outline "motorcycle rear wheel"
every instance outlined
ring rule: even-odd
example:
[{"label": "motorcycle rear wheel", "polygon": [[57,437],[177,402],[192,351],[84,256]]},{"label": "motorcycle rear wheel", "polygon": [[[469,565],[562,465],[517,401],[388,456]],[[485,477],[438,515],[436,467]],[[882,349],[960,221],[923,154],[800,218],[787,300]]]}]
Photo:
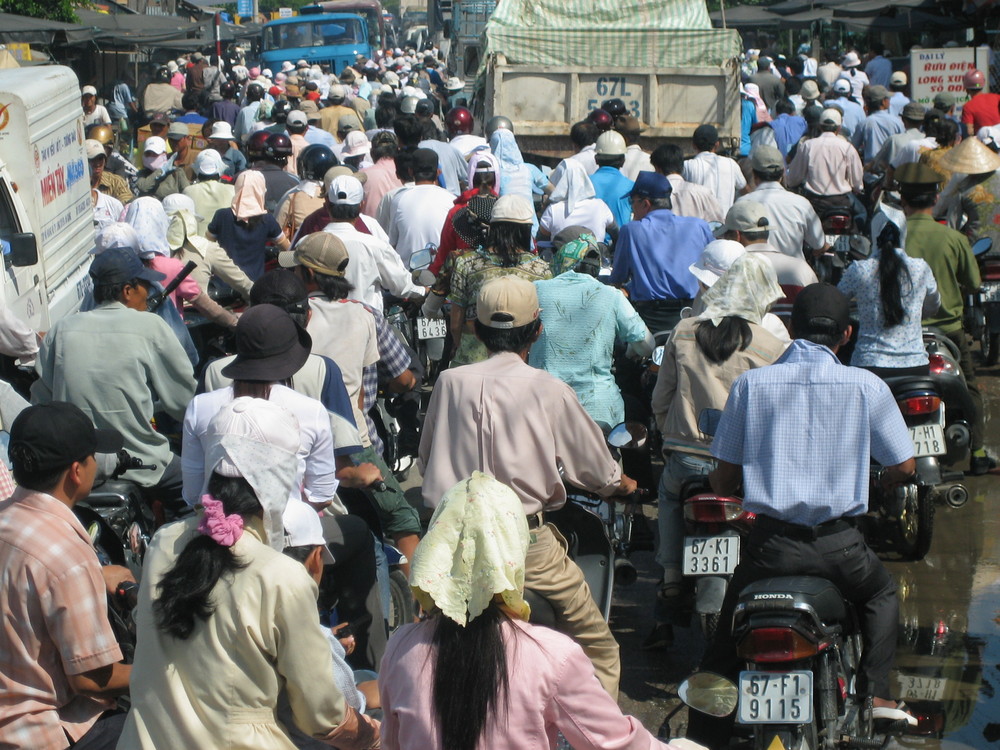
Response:
[{"label": "motorcycle rear wheel", "polygon": [[898,551],[905,558],[912,561],[923,560],[930,548],[933,534],[934,512],[934,504],[929,492],[929,488],[908,487],[896,529]]},{"label": "motorcycle rear wheel", "polygon": [[981,339],[981,351],[985,365],[990,366],[996,365],[1000,359],[1000,332],[986,332]]},{"label": "motorcycle rear wheel", "polygon": [[390,591],[390,610],[387,614],[388,628],[390,634],[403,625],[414,621],[416,612],[415,603],[405,575],[401,570],[391,570],[389,579]]}]

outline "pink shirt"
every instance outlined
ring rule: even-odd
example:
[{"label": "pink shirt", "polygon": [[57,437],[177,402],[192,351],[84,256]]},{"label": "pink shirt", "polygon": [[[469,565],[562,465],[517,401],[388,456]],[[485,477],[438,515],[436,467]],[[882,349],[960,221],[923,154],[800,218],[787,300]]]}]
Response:
[{"label": "pink shirt", "polygon": [[[478,746],[492,750],[536,750],[556,747],[556,734],[560,731],[576,750],[659,750],[672,747],[655,739],[634,717],[626,716],[597,680],[592,665],[581,648],[565,634],[512,619],[503,624],[509,679],[507,722],[488,723]],[[382,747],[386,750],[436,750],[442,747],[433,704],[433,639],[434,620],[402,626],[390,639],[382,662],[378,681],[384,716],[381,728]]]},{"label": "pink shirt", "polygon": [[[162,283],[165,288],[183,269],[185,264],[177,258],[155,255],[148,262],[149,267],[163,274],[167,277]],[[201,290],[196,281],[189,274],[169,297],[182,316],[183,314],[182,300],[192,301],[201,294]]]},{"label": "pink shirt", "polygon": [[364,186],[364,199],[361,205],[361,213],[371,216],[375,216],[380,203],[383,197],[392,190],[401,187],[403,183],[396,176],[395,160],[389,158],[383,158],[371,167],[366,168],[360,171],[368,176]]}]

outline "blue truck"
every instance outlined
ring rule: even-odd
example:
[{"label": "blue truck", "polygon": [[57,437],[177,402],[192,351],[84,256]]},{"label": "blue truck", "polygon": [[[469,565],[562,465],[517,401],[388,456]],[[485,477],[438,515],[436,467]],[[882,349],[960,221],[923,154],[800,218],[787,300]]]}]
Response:
[{"label": "blue truck", "polygon": [[373,58],[373,49],[367,21],[363,16],[355,13],[325,13],[303,14],[298,16],[274,20],[265,24],[262,32],[261,59],[262,65],[277,71],[284,61],[295,62],[303,58],[311,64],[328,64],[332,71],[339,72],[349,65],[353,65],[358,54]]}]

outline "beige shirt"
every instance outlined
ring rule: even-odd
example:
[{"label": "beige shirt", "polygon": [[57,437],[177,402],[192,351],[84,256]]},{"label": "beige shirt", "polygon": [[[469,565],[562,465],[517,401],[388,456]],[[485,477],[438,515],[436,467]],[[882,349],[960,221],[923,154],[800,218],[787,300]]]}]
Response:
[{"label": "beige shirt", "polygon": [[136,616],[138,640],[131,686],[131,708],[118,746],[132,750],[151,750],[163,748],[226,748],[230,750],[293,750],[294,746],[275,716],[279,693],[286,691],[297,726],[309,736],[327,737],[345,717],[345,702],[333,682],[332,656],[316,612],[317,588],[302,564],[262,544],[263,530],[259,520],[250,521],[232,550],[247,567],[227,576],[211,593],[216,610],[207,620],[197,620],[191,637],[181,641],[157,629],[152,609],[153,590],[197,532],[198,516],[159,528],[147,553]]},{"label": "beige shirt", "polygon": [[194,202],[200,218],[198,222],[198,234],[204,236],[217,210],[230,207],[236,190],[232,184],[224,183],[219,180],[207,180],[189,185],[183,190],[183,194],[191,198]]},{"label": "beige shirt", "polygon": [[672,211],[679,216],[699,218],[707,222],[724,222],[725,216],[719,203],[712,191],[701,185],[684,180],[678,173],[666,176],[672,187],[671,195]]},{"label": "beige shirt", "polygon": [[612,459],[600,429],[585,411],[572,388],[546,372],[529,366],[513,353],[499,353],[482,362],[449,369],[441,374],[429,403],[419,450],[419,465],[422,472],[424,503],[435,508],[449,488],[479,470],[508,485],[519,495],[527,515],[564,506],[567,495],[563,481],[606,497],[614,493],[621,478],[620,466]]},{"label": "beige shirt", "polygon": [[702,434],[698,428],[698,418],[703,409],[724,409],[733,381],[745,371],[770,364],[784,352],[785,345],[765,329],[753,323],[749,323],[752,333],[752,343],[743,351],[737,350],[724,364],[714,364],[706,358],[694,338],[699,321],[690,318],[681,321],[674,330],[664,349],[663,357],[652,397],[652,408],[663,437],[664,452],[680,451],[708,456],[711,438]]},{"label": "beige shirt", "polygon": [[822,133],[818,137],[806,140],[801,143],[788,169],[787,184],[791,187],[802,185],[812,193],[822,196],[844,195],[853,192],[862,192],[863,165],[857,151],[848,140],[834,133]]}]

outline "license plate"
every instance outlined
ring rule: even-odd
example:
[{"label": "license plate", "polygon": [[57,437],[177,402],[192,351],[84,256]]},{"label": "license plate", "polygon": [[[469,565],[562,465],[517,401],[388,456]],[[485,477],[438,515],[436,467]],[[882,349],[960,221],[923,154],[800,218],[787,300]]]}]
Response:
[{"label": "license plate", "polygon": [[1000,283],[988,284],[983,283],[981,290],[981,301],[985,303],[990,302],[1000,302]]},{"label": "license plate", "polygon": [[696,576],[701,575],[731,575],[739,562],[740,537],[736,535],[724,535],[709,537],[685,537],[684,543],[683,574]]},{"label": "license plate", "polygon": [[809,671],[771,672],[745,671],[739,674],[739,697],[738,722],[742,724],[776,723],[791,724],[806,724],[812,721],[813,689],[813,674]]},{"label": "license plate", "polygon": [[426,339],[443,338],[447,332],[446,323],[444,319],[419,317],[417,320],[417,337],[422,340]]},{"label": "license plate", "polygon": [[897,674],[899,685],[899,694],[901,698],[917,701],[943,702],[948,680],[942,677],[935,677],[924,675],[913,675]]},{"label": "license plate", "polygon": [[914,446],[914,453],[915,457],[942,455],[946,453],[946,447],[943,428],[938,424],[928,424],[908,427]]}]

